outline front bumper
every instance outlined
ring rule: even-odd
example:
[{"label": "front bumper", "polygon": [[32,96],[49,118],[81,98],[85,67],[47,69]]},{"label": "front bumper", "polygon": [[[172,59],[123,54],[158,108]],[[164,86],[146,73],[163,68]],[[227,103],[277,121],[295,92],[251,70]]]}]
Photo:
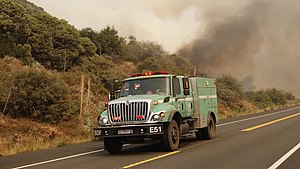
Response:
[{"label": "front bumper", "polygon": [[106,127],[102,127],[94,128],[94,137],[123,137],[142,136],[147,136],[160,135],[164,134],[163,125],[164,124],[149,124],[145,125],[138,125],[122,126]]}]

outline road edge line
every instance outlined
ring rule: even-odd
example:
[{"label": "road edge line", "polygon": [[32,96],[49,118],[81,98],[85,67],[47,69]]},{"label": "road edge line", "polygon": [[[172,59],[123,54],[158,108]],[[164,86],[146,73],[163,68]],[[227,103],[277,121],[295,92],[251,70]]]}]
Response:
[{"label": "road edge line", "polygon": [[265,117],[278,114],[284,112],[291,110],[299,109],[300,107],[299,105],[298,107],[296,107],[288,109],[282,110],[277,112],[276,110],[276,112],[263,115],[253,117],[239,120],[234,121],[221,124],[218,124],[217,127],[225,126],[228,125],[237,123],[251,120],[263,117]]},{"label": "road edge line", "polygon": [[63,157],[50,160],[40,162],[36,163],[34,163],[30,164],[17,167],[11,168],[12,169],[19,169],[31,167],[44,164],[50,163],[54,162],[68,159],[77,157],[86,155],[95,153],[104,151],[104,149],[99,149],[101,150],[97,150],[84,153],[77,154],[69,156],[67,156]]},{"label": "road edge line", "polygon": [[295,152],[300,148],[300,143],[299,143],[289,151],[283,156],[278,160],[271,166],[267,169],[276,169],[278,167],[287,159]]}]

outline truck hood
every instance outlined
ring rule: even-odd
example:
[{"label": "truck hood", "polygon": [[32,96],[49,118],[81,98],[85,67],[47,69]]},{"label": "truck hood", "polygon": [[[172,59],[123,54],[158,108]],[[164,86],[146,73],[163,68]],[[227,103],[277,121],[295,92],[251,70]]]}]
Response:
[{"label": "truck hood", "polygon": [[167,95],[135,95],[133,96],[121,97],[121,98],[113,100],[109,102],[110,104],[122,102],[126,102],[127,100],[131,101],[140,100],[145,100],[158,101],[159,103],[163,103],[163,101],[166,97],[170,97]]}]

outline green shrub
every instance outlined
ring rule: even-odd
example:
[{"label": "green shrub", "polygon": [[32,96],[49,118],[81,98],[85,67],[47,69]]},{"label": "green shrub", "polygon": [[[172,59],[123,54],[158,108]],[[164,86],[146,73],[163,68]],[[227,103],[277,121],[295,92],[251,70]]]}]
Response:
[{"label": "green shrub", "polygon": [[218,98],[219,102],[225,106],[236,111],[243,111],[243,104],[240,102],[244,99],[242,87],[241,83],[236,79],[233,77],[229,75],[225,75],[220,78],[217,78],[217,82]]},{"label": "green shrub", "polygon": [[29,69],[30,70],[17,72],[14,76],[13,88],[8,110],[10,115],[14,117],[26,117],[31,118],[37,121],[52,123],[56,123],[60,121],[70,119],[73,112],[75,108],[70,107],[72,105],[68,100],[68,89],[66,84],[56,76],[43,70]]},{"label": "green shrub", "polygon": [[266,92],[269,96],[274,104],[277,105],[285,105],[287,103],[286,98],[285,92],[281,90],[274,88],[266,90]]},{"label": "green shrub", "polygon": [[255,106],[261,109],[269,108],[273,108],[275,106],[281,106],[286,104],[287,102],[288,96],[291,100],[292,98],[292,96],[290,95],[286,95],[288,94],[283,91],[275,88],[271,88],[273,89],[259,90],[255,92],[246,92],[245,95],[247,99],[248,100],[255,104]]},{"label": "green shrub", "polygon": [[293,100],[297,99],[296,98],[292,93],[288,92],[286,92],[285,95],[286,99],[290,101]]},{"label": "green shrub", "polygon": [[12,77],[12,73],[14,70],[18,70],[22,66],[21,62],[17,59],[12,57],[6,56],[5,57],[0,59],[0,112],[2,112],[4,108],[5,103],[9,94],[9,92],[11,88],[13,79]]},{"label": "green shrub", "polygon": [[272,100],[269,95],[268,95],[266,91],[262,90],[258,90],[260,91],[255,92],[253,98],[253,100],[251,100],[255,105],[257,107],[261,109],[264,109],[268,107],[272,106]]}]

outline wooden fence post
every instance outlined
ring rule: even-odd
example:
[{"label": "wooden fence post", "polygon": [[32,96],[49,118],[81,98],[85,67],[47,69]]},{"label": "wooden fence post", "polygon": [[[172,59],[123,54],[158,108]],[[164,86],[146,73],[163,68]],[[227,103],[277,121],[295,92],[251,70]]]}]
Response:
[{"label": "wooden fence post", "polygon": [[79,120],[82,120],[83,112],[83,104],[84,90],[84,75],[82,75],[81,78],[81,85],[80,96],[81,94],[80,101],[80,109]]}]

